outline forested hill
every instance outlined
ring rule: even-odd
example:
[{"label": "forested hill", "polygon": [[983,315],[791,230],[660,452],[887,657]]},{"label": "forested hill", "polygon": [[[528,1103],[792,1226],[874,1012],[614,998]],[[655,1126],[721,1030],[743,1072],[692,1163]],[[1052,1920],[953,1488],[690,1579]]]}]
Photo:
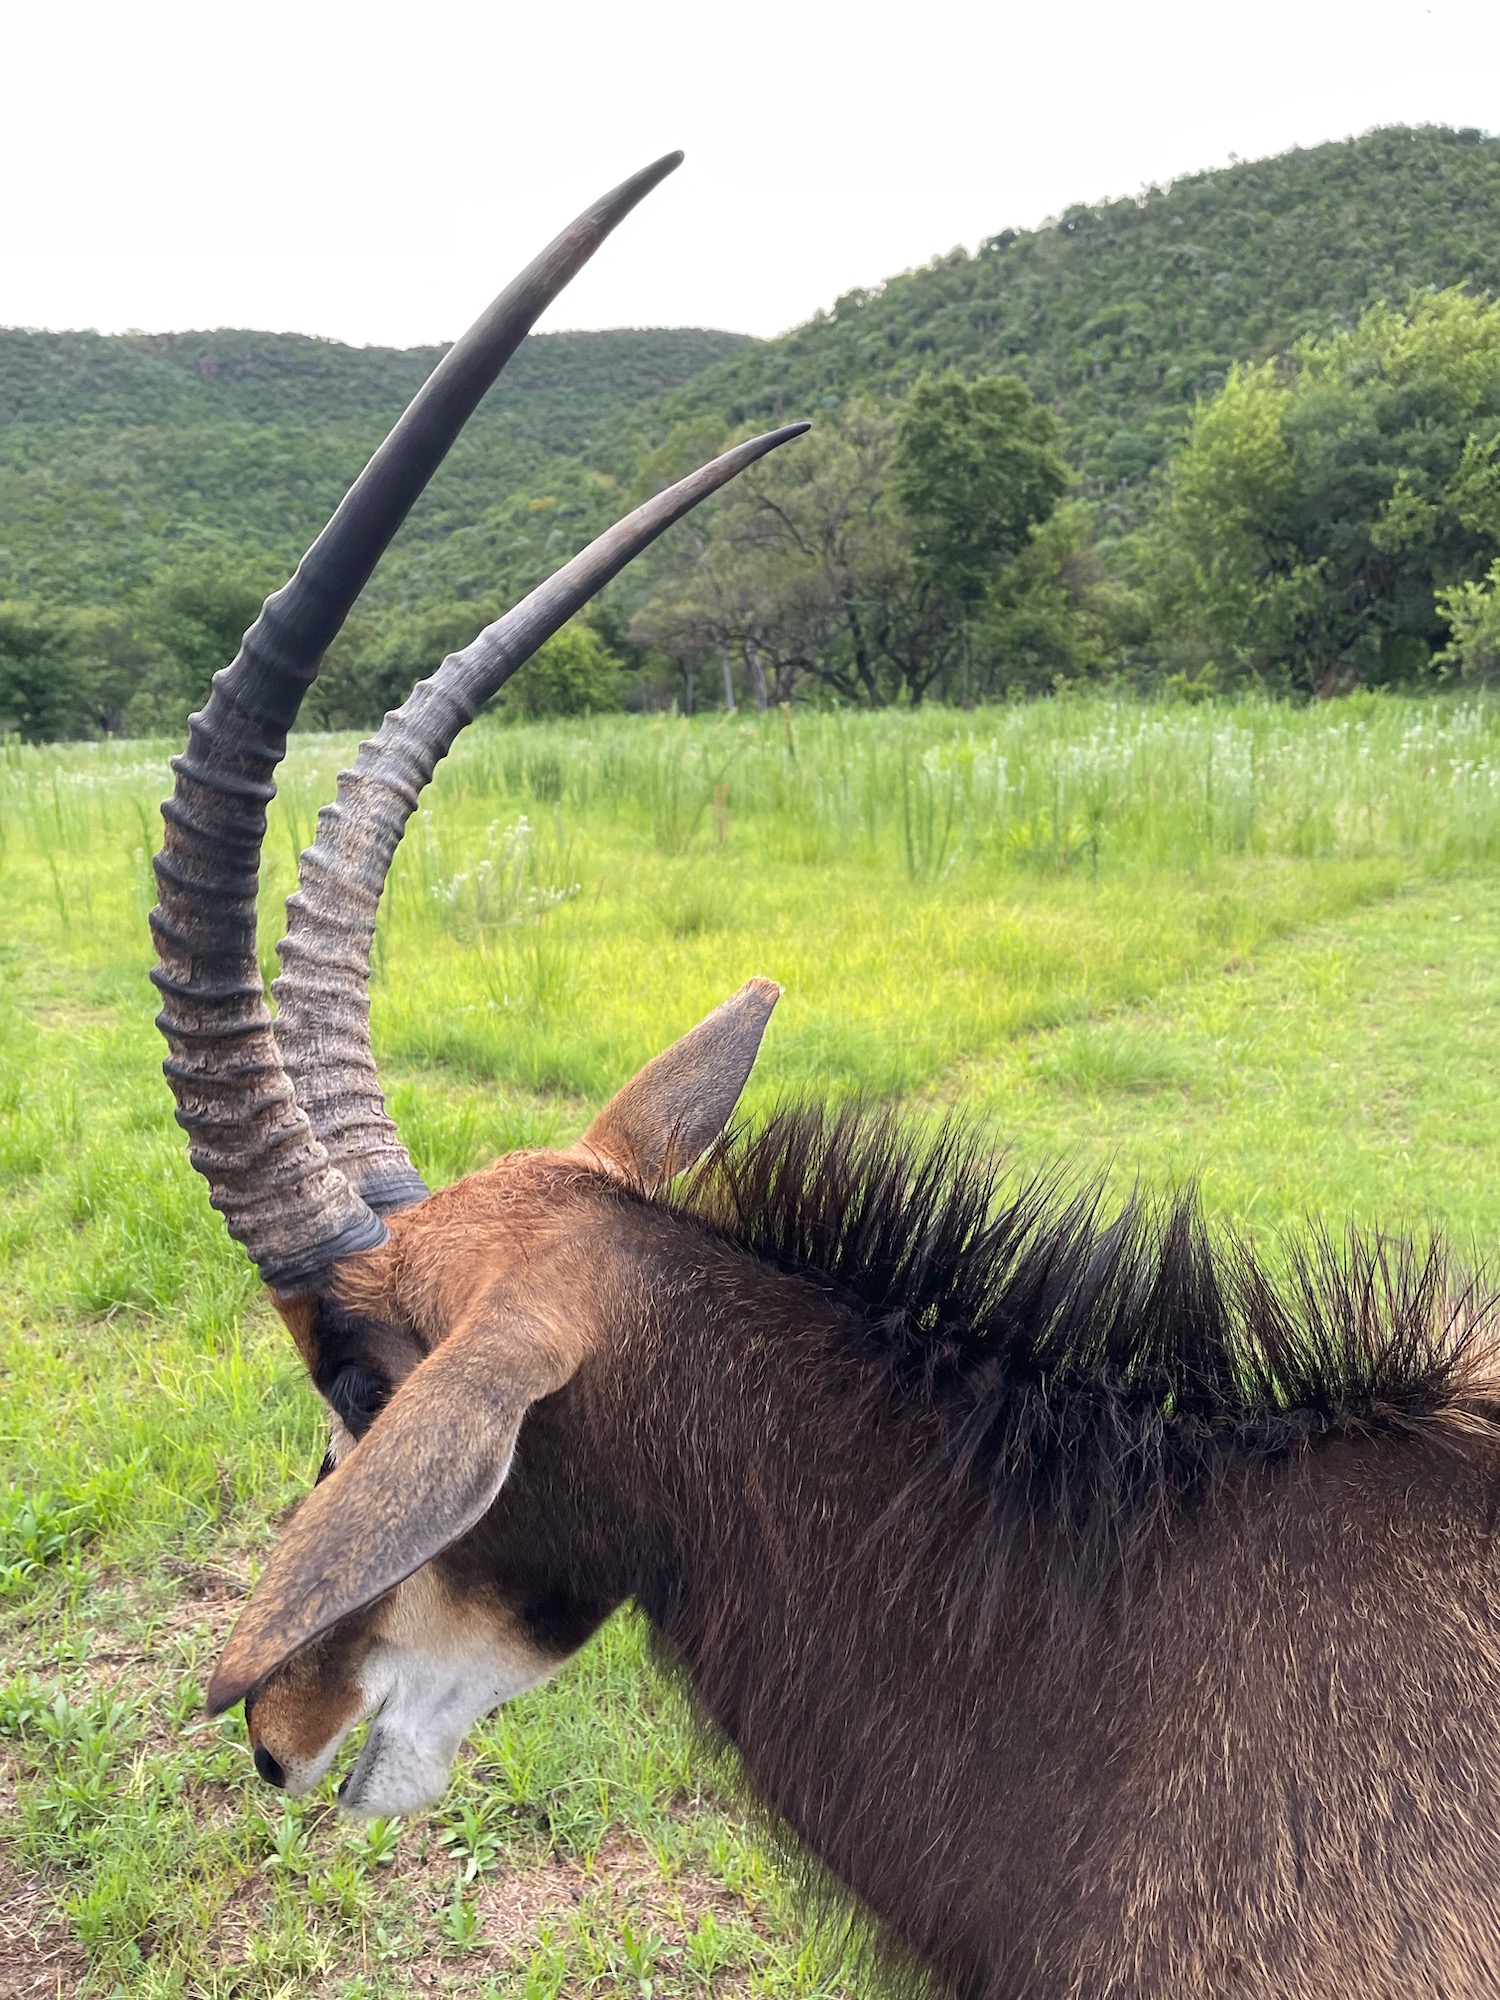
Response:
[{"label": "forested hill", "polygon": [[[555,334],[530,338],[489,395],[373,585],[373,600],[447,599],[523,586],[608,514],[639,450],[655,446],[677,418],[712,414],[733,424],[835,408],[854,391],[899,396],[924,368],[1017,373],[1064,417],[1070,455],[1100,490],[1136,480],[1170,450],[1197,398],[1219,386],[1231,362],[1283,351],[1298,335],[1349,323],[1370,301],[1461,281],[1500,293],[1500,140],[1442,128],[1395,129],[1185,178],[1142,197],[1077,207],[1035,231],[1004,230],[971,255],[961,250],[860,294],[772,343],[695,330]],[[246,554],[276,569],[294,561],[441,350],[356,348],[303,336],[232,332],[116,336],[0,331],[0,595],[79,603],[111,603],[166,563],[203,553]]]},{"label": "forested hill", "polygon": [[[0,425],[92,423],[126,427],[234,422],[273,424],[294,420],[391,423],[445,351],[441,346],[406,349],[361,347],[300,335],[237,330],[110,336],[0,329]],[[535,335],[525,341],[483,406],[486,417],[550,447],[585,448],[599,423],[752,344],[746,337],[694,328]]]},{"label": "forested hill", "polygon": [[1500,140],[1471,130],[1396,128],[1184,178],[1140,197],[1074,207],[1041,229],[1001,231],[971,255],[961,249],[868,292],[852,292],[805,326],[700,375],[666,402],[663,414],[722,413],[735,421],[816,413],[858,390],[899,394],[925,369],[1016,373],[1064,418],[1076,460],[1097,482],[1131,481],[1154,464],[1180,435],[1194,399],[1220,387],[1231,362],[1283,352],[1299,335],[1345,326],[1377,298],[1400,304],[1416,288],[1464,283],[1500,294]]},{"label": "forested hill", "polygon": [[[688,417],[704,432],[786,416],[832,414],[856,392],[898,397],[926,370],[1018,374],[1062,416],[1066,454],[1133,521],[1136,483],[1173,447],[1198,399],[1218,388],[1232,362],[1283,352],[1298,336],[1350,324],[1370,302],[1460,283],[1500,295],[1500,139],[1440,128],[1394,129],[1185,178],[1141,197],[1073,208],[1045,227],[1001,234],[860,294],[771,343],[694,330],[556,334],[530,338],[485,401],[370,584],[362,617],[513,598],[597,532],[638,487],[640,460]],[[62,608],[130,604],[158,577],[216,561],[254,583],[283,578],[436,358],[438,349],[357,349],[301,336],[231,332],[125,336],[0,332],[0,598]],[[627,596],[655,586],[643,571],[624,585]]]},{"label": "forested hill", "polygon": [[[86,603],[112,601],[176,557],[211,551],[241,552],[279,566],[294,560],[444,350],[357,348],[305,336],[241,331],[111,336],[4,329],[0,331],[0,595]],[[406,537],[420,541],[520,495],[524,504],[542,465],[586,463],[596,439],[638,405],[752,343],[742,336],[693,328],[539,335],[526,340],[479,410]]]}]

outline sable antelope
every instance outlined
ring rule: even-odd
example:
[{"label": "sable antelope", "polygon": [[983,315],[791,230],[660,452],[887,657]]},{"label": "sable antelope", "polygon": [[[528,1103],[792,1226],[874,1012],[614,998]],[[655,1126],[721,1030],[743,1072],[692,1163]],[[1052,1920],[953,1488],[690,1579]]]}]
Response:
[{"label": "sable antelope", "polygon": [[403,1812],[436,1797],[471,1722],[560,1663],[623,1601],[637,1603],[761,1802],[872,1918],[893,1962],[951,1992],[1003,2000],[1387,2000],[1500,1994],[1499,1579],[1494,1533],[1500,1378],[1488,1305],[1449,1286],[1441,1254],[1376,1243],[1305,1250],[1278,1284],[1241,1247],[1210,1245],[1190,1209],[1101,1211],[1044,1183],[1012,1188],[954,1132],[923,1148],[879,1118],[789,1110],[755,1136],[724,1136],[779,990],[755,979],[631,1081],[566,1152],[521,1154],[429,1194],[385,1115],[370,1050],[366,983],[377,903],[404,822],[459,729],[532,648],[669,521],[797,427],[740,447],[636,512],[435,673],[361,750],[303,859],[271,1024],[256,963],[253,890],[271,778],[304,687],[382,548],[526,325],[672,159],[629,181],[561,236],[445,359],[195,717],[167,817],[155,930],[177,1112],[229,1228],[255,1259],[331,1413],[329,1466],[272,1554],[208,1691],[215,1711],[243,1698],[258,1770],[295,1794],[319,1781],[357,1720],[374,1717],[341,1798],[356,1812]]}]

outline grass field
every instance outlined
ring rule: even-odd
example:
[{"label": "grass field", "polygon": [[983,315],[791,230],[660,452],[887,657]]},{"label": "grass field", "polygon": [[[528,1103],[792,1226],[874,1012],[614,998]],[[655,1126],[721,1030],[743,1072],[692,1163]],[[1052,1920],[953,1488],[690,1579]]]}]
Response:
[{"label": "grass field", "polygon": [[[374,1034],[404,1133],[429,1180],[447,1181],[506,1147],[564,1139],[633,1068],[752,972],[787,986],[747,1103],[752,1116],[789,1093],[863,1091],[929,1119],[957,1107],[1026,1165],[1053,1160],[1159,1185],[1197,1176],[1211,1211],[1265,1240],[1304,1215],[1447,1228],[1466,1257],[1487,1256],[1500,1212],[1500,704],[1362,699],[1315,710],[1070,702],[984,712],[477,727],[444,770],[397,863],[377,951]],[[338,1821],[327,1796],[290,1808],[254,1780],[237,1716],[209,1724],[198,1709],[204,1674],[280,1516],[307,1488],[322,1450],[316,1398],[189,1168],[159,1071],[145,922],[168,746],[129,744],[33,750],[0,743],[0,1439],[0,1994],[370,1995],[430,1992],[810,1995],[853,1990],[836,1942],[801,1930],[779,1875],[624,1617],[561,1678],[484,1726],[449,1801],[425,1821],[364,1827]],[[274,919],[349,740],[297,743],[267,843],[265,930]]]}]

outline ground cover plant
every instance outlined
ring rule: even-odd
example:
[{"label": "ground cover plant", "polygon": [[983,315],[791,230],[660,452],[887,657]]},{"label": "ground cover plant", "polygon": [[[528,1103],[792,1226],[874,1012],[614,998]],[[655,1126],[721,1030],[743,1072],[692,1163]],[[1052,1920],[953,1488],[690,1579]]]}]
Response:
[{"label": "ground cover plant", "polygon": [[[788,987],[747,1101],[752,1118],[795,1093],[875,1095],[925,1119],[960,1104],[1026,1165],[1055,1157],[1160,1184],[1197,1172],[1212,1212],[1260,1235],[1304,1215],[1446,1226],[1465,1255],[1493,1240],[1497,1154],[1492,1026],[1500,985],[1500,703],[1366,697],[1320,708],[1076,700],[1027,707],[479,725],[446,764],[396,864],[374,966],[375,1044],[418,1168],[437,1185],[507,1147],[565,1139],[633,1068],[753,971]],[[417,1991],[821,1994],[856,1990],[838,1940],[813,1934],[625,1617],[559,1679],[482,1728],[455,1792],[426,1821],[358,1827],[337,1820],[328,1797],[290,1806],[254,1781],[237,1722],[201,1718],[201,1680],[280,1517],[315,1472],[322,1428],[304,1373],[190,1170],[159,1071],[145,920],[169,746],[0,744],[0,956],[0,1658],[0,1995],[81,1990],[147,1995],[403,1994]],[[265,851],[267,935],[351,738],[296,741]]]}]

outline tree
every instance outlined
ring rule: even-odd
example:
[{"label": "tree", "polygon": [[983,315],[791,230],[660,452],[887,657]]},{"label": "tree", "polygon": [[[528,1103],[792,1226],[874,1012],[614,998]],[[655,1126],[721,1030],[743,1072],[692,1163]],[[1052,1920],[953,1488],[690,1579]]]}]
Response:
[{"label": "tree", "polygon": [[46,606],[14,601],[0,605],[0,726],[14,727],[32,741],[120,734],[141,681],[164,666],[162,651],[141,631],[127,608]]},{"label": "tree", "polygon": [[1403,679],[1428,671],[1448,638],[1442,606],[1453,589],[1481,575],[1500,547],[1500,305],[1456,291],[1418,297],[1405,313],[1376,306],[1348,333],[1298,346],[1290,365],[1235,370],[1222,391],[1199,410],[1188,440],[1170,468],[1167,502],[1150,542],[1160,628],[1190,650],[1312,693]]},{"label": "tree", "polygon": [[1065,503],[1034,530],[1025,549],[1002,567],[973,626],[975,693],[992,695],[1048,693],[1062,684],[1095,677],[1121,665],[1128,650],[1149,637],[1148,610],[1142,593],[1108,576],[1095,545],[1092,508],[1076,498]]},{"label": "tree", "polygon": [[1024,383],[1015,376],[983,377],[971,382],[951,370],[940,377],[917,382],[901,413],[891,467],[893,495],[910,528],[913,559],[926,586],[969,608],[979,603],[1002,565],[1025,549],[1033,529],[1051,516],[1070,483],[1070,472],[1058,449],[1059,425],[1051,410],[1037,404]]},{"label": "tree", "polygon": [[[855,399],[792,450],[768,459],[743,476],[697,529],[693,561],[664,575],[633,629],[676,658],[738,659],[756,700],[766,667],[775,678],[766,694],[781,701],[807,678],[843,699],[874,705],[898,699],[920,702],[934,687],[972,692],[971,637],[991,595],[1019,560],[1039,578],[1050,559],[1030,556],[1033,537],[1055,509],[1070,476],[1056,449],[1056,423],[1017,382],[1004,378],[969,383],[954,375],[919,386],[904,409]],[[1073,597],[1056,589],[1049,611],[1056,639],[1072,613]],[[1073,535],[1086,534],[1085,516],[1077,517]]]},{"label": "tree", "polygon": [[897,429],[894,414],[870,402],[854,401],[838,421],[821,424],[793,450],[761,463],[732,492],[716,525],[722,545],[741,554],[737,578],[745,607],[739,640],[749,659],[772,661],[778,700],[788,699],[798,680],[809,676],[843,698],[874,704],[885,697],[870,627],[899,536],[888,503],[888,472]]},{"label": "tree", "polygon": [[161,675],[167,663],[160,641],[143,625],[130,604],[101,607],[81,607],[71,612],[72,648],[85,674],[76,729],[68,732],[106,737],[128,733],[133,702],[142,686]]},{"label": "tree", "polygon": [[575,619],[546,642],[502,692],[499,703],[508,711],[527,718],[582,715],[619,709],[623,690],[621,664],[597,631],[582,619]]},{"label": "tree", "polygon": [[206,701],[214,673],[230,663],[269,591],[285,579],[263,562],[223,555],[204,555],[162,568],[129,604],[133,627],[143,646],[143,674],[124,710],[124,726],[134,734],[167,728],[175,731],[185,715]]},{"label": "tree", "polygon": [[884,505],[886,474],[894,438],[895,416],[872,405],[855,404],[840,421],[822,424],[792,449],[774,456],[744,474],[692,530],[691,544],[679,539],[676,565],[657,569],[654,593],[631,627],[638,637],[672,656],[738,663],[755,704],[790,699],[799,682],[809,676],[845,698],[874,702],[883,698],[877,662],[865,627],[881,544],[891,531]]},{"label": "tree", "polygon": [[1071,479],[1057,446],[1058,425],[1052,412],[1037,405],[1025,385],[1013,376],[988,377],[969,382],[953,371],[917,383],[900,415],[891,464],[891,496],[905,532],[886,567],[875,629],[876,643],[910,701],[920,701],[933,684],[949,683],[961,666],[963,698],[973,699],[973,622],[1008,566],[1025,551],[1035,531],[1053,514]]},{"label": "tree", "polygon": [[1500,560],[1495,561],[1483,580],[1463,582],[1437,594],[1438,609],[1450,627],[1450,642],[1436,658],[1442,665],[1454,667],[1465,679],[1500,679]]},{"label": "tree", "polygon": [[29,601],[0,601],[0,726],[16,729],[25,740],[34,742],[83,733],[79,723],[86,712],[87,675],[75,645],[75,626],[68,612]]}]

